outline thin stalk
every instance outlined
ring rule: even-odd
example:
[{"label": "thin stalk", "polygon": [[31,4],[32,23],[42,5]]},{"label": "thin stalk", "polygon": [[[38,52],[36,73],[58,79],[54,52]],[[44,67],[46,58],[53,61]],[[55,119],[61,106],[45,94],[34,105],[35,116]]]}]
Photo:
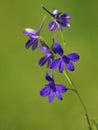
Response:
[{"label": "thin stalk", "polygon": [[47,43],[45,39],[40,35],[39,38],[41,40],[46,43]]},{"label": "thin stalk", "polygon": [[[88,123],[88,128],[89,128],[89,130],[92,130],[92,128],[91,128],[90,119],[89,119],[88,113],[86,107],[79,93],[77,90],[72,80],[71,79],[68,74],[67,71],[65,72],[65,71],[63,73],[72,87],[73,89],[72,90],[74,90],[74,92],[76,93],[77,96],[77,95],[84,111],[87,122]],[[70,90],[71,90],[71,89]]]},{"label": "thin stalk", "polygon": [[61,28],[60,31],[59,30],[61,37],[61,38],[63,42],[64,47],[66,44],[63,34]]}]

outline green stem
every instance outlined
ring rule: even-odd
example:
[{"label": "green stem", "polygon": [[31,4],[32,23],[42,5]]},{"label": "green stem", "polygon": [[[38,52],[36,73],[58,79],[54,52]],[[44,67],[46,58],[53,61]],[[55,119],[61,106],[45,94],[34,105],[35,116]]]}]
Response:
[{"label": "green stem", "polygon": [[63,34],[61,28],[60,31],[59,30],[61,37],[61,38],[63,42],[64,47],[66,44]]},{"label": "green stem", "polygon": [[39,39],[45,42],[46,43],[47,43],[45,39],[44,39],[40,34]]},{"label": "green stem", "polygon": [[88,114],[86,107],[80,95],[75,86],[73,82],[69,76],[67,72],[68,71],[64,71],[63,73],[72,87],[74,88],[72,89],[68,89],[70,90],[74,90],[74,91],[78,97],[81,104],[83,108],[85,115],[88,125],[89,130],[92,130],[89,117]]}]

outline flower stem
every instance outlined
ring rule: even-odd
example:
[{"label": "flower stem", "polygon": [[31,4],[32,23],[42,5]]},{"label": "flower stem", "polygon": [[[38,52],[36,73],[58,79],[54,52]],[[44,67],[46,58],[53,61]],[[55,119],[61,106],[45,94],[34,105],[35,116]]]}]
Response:
[{"label": "flower stem", "polygon": [[61,37],[61,38],[63,42],[64,47],[66,44],[63,34],[61,28],[60,31],[59,30]]},{"label": "flower stem", "polygon": [[40,35],[39,38],[41,40],[46,43],[47,43],[45,39]]},{"label": "flower stem", "polygon": [[85,115],[88,125],[89,130],[92,130],[91,123],[90,125],[90,121],[86,107],[80,95],[75,86],[73,82],[69,76],[66,70],[63,72],[63,73],[72,87],[73,87],[73,89],[69,89],[69,90],[73,90],[76,94],[78,97],[84,111]]}]

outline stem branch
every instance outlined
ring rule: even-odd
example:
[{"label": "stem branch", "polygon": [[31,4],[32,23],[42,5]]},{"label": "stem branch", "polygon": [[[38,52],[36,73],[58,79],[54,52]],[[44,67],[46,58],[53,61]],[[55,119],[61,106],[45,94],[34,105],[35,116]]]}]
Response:
[{"label": "stem branch", "polygon": [[70,84],[73,88],[72,90],[74,90],[74,91],[78,97],[84,111],[85,115],[88,125],[89,130],[92,130],[89,117],[88,114],[86,107],[80,95],[75,86],[73,82],[69,76],[67,72],[68,71],[64,71],[63,73],[67,79]]}]

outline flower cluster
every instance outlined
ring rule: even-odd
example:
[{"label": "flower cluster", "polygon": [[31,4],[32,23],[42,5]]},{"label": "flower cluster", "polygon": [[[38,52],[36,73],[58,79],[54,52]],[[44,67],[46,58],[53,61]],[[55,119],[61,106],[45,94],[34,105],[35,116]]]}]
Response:
[{"label": "flower cluster", "polygon": [[[61,84],[55,84],[54,77],[54,70],[58,68],[60,73],[63,73],[65,69],[68,69],[70,71],[74,71],[75,68],[73,62],[77,62],[79,60],[79,56],[78,54],[74,52],[69,54],[64,54],[64,50],[61,45],[57,40],[55,41],[54,42],[51,47],[45,42],[40,34],[40,32],[42,28],[44,23],[45,17],[44,17],[40,25],[40,27],[36,30],[30,29],[32,28],[27,28],[22,32],[25,34],[28,36],[29,36],[29,40],[26,43],[26,48],[32,47],[32,50],[38,49],[43,52],[44,52],[44,56],[40,58],[38,63],[40,67],[46,64],[50,71],[52,71],[52,75],[50,76],[48,72],[46,72],[45,77],[48,82],[40,91],[40,95],[43,97],[44,97],[48,96],[50,104],[51,103],[52,103],[54,99],[54,96],[61,100],[63,99],[61,94],[67,92],[68,88],[65,85]],[[66,13],[61,13],[56,9],[54,9],[52,13],[49,11],[43,6],[42,7],[47,13],[51,15],[53,20],[49,23],[48,27],[50,31],[56,31],[54,30],[58,29],[58,31],[62,31],[63,28],[69,28],[70,26],[69,22],[70,20],[70,14]]]}]

